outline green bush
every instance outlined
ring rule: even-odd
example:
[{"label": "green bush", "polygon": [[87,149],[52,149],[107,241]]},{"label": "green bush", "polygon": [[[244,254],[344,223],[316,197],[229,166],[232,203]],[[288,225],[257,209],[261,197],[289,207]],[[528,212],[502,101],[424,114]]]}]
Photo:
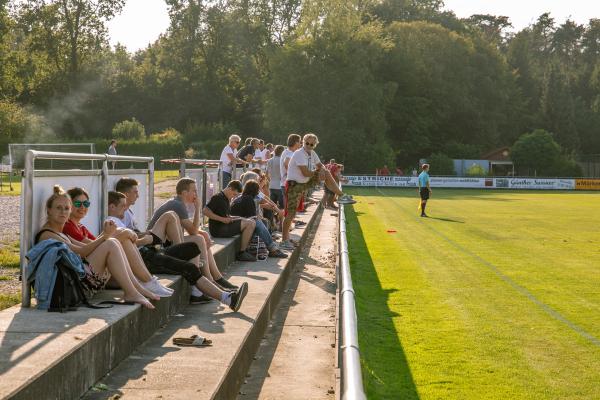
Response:
[{"label": "green bush", "polygon": [[555,174],[556,164],[561,159],[561,149],[559,144],[555,142],[551,134],[545,130],[537,129],[531,133],[527,133],[521,136],[514,144],[511,149],[511,158],[518,170],[520,175],[524,173],[531,175],[535,174],[539,176],[549,176]]},{"label": "green bush", "polygon": [[455,175],[453,159],[442,153],[434,153],[426,159],[430,165],[431,173],[433,175]]},{"label": "green bush", "polygon": [[160,144],[175,143],[183,143],[183,137],[180,132],[173,128],[166,128],[163,132],[151,134],[148,139],[149,142],[162,143]]},{"label": "green bush", "polygon": [[112,137],[119,139],[141,139],[145,137],[145,130],[144,126],[139,121],[134,118],[131,120],[126,120],[118,123],[113,127],[112,132]]}]

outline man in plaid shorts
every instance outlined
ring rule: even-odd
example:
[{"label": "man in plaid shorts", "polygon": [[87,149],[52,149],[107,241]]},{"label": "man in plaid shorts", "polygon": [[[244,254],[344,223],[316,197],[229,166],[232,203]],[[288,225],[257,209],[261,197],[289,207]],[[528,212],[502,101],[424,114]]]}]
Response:
[{"label": "man in plaid shorts", "polygon": [[292,250],[297,244],[291,241],[289,235],[291,224],[296,212],[297,207],[303,192],[319,183],[319,182],[324,181],[327,188],[339,196],[338,201],[339,204],[353,204],[357,202],[348,195],[344,195],[329,171],[325,168],[314,150],[318,143],[318,139],[316,135],[309,133],[303,136],[303,146],[299,149],[295,151],[288,164],[287,177],[287,184],[288,188],[287,192],[286,215],[283,224],[282,241],[281,248]]}]

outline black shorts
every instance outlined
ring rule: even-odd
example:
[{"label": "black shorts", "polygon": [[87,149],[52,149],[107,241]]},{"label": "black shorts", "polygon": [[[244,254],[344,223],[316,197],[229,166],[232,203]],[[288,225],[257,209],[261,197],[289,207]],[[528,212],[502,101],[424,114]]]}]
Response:
[{"label": "black shorts", "polygon": [[241,219],[237,219],[229,224],[219,224],[218,226],[210,225],[209,223],[209,230],[211,235],[215,237],[224,238],[230,238],[241,233]]},{"label": "black shorts", "polygon": [[420,196],[421,200],[428,200],[430,196],[430,192],[428,188],[426,187],[420,189]]}]

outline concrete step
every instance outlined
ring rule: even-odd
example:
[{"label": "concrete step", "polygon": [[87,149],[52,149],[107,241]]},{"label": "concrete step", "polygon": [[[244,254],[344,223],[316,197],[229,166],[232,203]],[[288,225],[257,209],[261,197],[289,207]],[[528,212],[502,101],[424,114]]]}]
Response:
[{"label": "concrete step", "polygon": [[[76,311],[62,314],[15,306],[0,312],[0,399],[71,399],[78,398],[130,354],[138,346],[147,340],[157,329],[166,324],[171,317],[189,303],[189,286],[178,276],[162,275],[161,282],[176,290],[174,296],[155,302],[156,310],[145,309],[138,305],[130,306],[116,306],[106,309],[91,309],[83,307]],[[239,238],[229,239],[217,239],[214,247],[216,260],[219,266],[227,266],[234,260]],[[122,291],[104,291],[97,296],[103,299],[113,298],[120,295]]]},{"label": "concrete step", "polygon": [[[296,249],[289,259],[269,259],[263,262],[245,263],[234,263],[227,272],[232,283],[239,284],[245,281],[249,283],[249,292],[239,312],[233,313],[227,308],[215,302],[210,304],[187,306],[164,327],[157,332],[100,382],[102,390],[90,390],[83,398],[88,400],[116,398],[139,399],[235,399],[274,311],[301,249]],[[173,337],[188,337],[194,334],[213,339],[213,346],[204,348],[178,347],[172,344]],[[314,205],[308,213],[298,217],[311,224],[320,213]],[[294,230],[297,238],[304,241],[308,235],[308,228]]]},{"label": "concrete step", "polygon": [[241,388],[237,400],[274,399],[285,397],[286,400],[331,400],[335,399],[335,368],[337,352],[334,346],[336,341],[336,270],[338,223],[337,212],[325,210],[320,218],[317,229],[312,229],[306,246],[302,251],[272,320]]}]

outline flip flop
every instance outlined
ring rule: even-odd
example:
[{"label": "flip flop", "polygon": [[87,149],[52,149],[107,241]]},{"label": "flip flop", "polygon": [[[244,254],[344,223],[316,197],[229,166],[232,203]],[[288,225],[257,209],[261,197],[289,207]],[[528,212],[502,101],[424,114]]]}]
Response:
[{"label": "flip flop", "polygon": [[191,347],[205,347],[212,346],[212,340],[206,338],[198,335],[193,335],[188,338],[182,337],[177,338],[173,338],[172,343],[178,346]]}]

